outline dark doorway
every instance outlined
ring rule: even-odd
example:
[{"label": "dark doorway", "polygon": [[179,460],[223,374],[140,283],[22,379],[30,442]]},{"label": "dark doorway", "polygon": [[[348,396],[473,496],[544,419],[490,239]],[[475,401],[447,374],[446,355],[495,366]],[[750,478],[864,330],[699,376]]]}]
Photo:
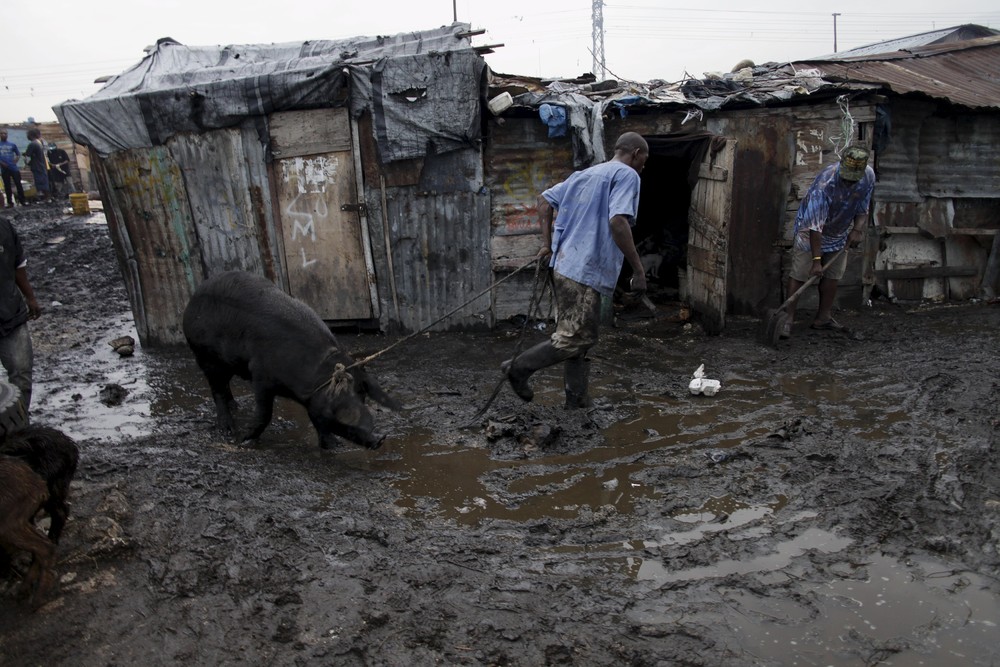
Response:
[{"label": "dark doorway", "polygon": [[[669,135],[657,137],[645,137],[650,146],[650,156],[641,175],[641,190],[638,217],[632,235],[646,271],[648,289],[647,294],[653,302],[660,303],[686,300],[685,282],[689,228],[689,213],[692,189],[697,179],[697,169],[706,152],[709,136]],[[632,275],[631,267],[625,263],[617,286],[623,291],[628,291],[628,282]]]}]

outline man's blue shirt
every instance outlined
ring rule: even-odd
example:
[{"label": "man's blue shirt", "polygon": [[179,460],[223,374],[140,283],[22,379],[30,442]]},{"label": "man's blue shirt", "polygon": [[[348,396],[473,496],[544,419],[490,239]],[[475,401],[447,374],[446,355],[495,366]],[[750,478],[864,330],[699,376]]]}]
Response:
[{"label": "man's blue shirt", "polygon": [[18,171],[17,162],[21,154],[16,144],[10,141],[0,141],[0,164],[9,169]]},{"label": "man's blue shirt", "polygon": [[610,221],[615,215],[623,215],[634,226],[639,204],[640,176],[636,171],[623,163],[612,160],[575,173],[564,181],[543,192],[542,196],[557,210],[552,232],[552,257],[550,264],[559,274],[590,287],[607,296],[612,295],[620,273],[624,256],[613,239]]},{"label": "man's blue shirt", "polygon": [[843,181],[839,177],[840,163],[834,163],[824,168],[816,177],[800,204],[795,221],[794,232],[795,249],[810,250],[809,231],[818,231],[822,233],[821,251],[825,253],[839,250],[845,246],[855,217],[867,212],[875,182],[874,170],[868,166],[862,179],[856,182]]}]

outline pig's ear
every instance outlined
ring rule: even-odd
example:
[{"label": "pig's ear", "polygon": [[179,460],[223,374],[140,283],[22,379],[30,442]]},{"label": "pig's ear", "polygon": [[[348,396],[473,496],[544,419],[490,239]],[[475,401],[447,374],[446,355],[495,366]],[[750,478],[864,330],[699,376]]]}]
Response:
[{"label": "pig's ear", "polygon": [[364,393],[380,404],[392,410],[398,411],[402,408],[402,404],[388,394],[375,382],[369,377],[364,380]]}]

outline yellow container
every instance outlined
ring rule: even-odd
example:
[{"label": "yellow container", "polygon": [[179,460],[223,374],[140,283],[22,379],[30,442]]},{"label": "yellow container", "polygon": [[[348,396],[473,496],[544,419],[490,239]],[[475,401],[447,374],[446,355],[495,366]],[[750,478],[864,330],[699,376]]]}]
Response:
[{"label": "yellow container", "polygon": [[68,195],[74,215],[86,215],[90,213],[89,200],[89,195],[86,193],[73,193]]}]

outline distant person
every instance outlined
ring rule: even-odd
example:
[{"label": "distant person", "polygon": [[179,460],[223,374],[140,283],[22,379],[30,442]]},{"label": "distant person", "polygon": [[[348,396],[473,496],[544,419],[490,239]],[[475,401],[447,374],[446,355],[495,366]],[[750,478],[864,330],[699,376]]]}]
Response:
[{"label": "distant person", "polygon": [[[832,310],[839,282],[846,270],[847,253],[843,252],[833,260],[833,255],[847,246],[856,247],[862,239],[875,182],[874,170],[868,165],[869,151],[858,145],[846,149],[840,161],[826,166],[816,177],[800,204],[795,222],[791,269],[788,284],[788,293],[793,294],[812,276],[821,276],[819,283],[819,307],[810,328],[839,331],[847,330],[832,317]],[[790,336],[795,310],[794,301],[786,307],[787,319],[780,336],[786,338]],[[828,261],[830,266],[823,268]]]},{"label": "distant person", "polygon": [[29,165],[39,199],[49,198],[50,190],[48,175],[49,170],[45,147],[41,139],[41,132],[34,128],[27,131],[29,144],[25,151],[25,156]]},{"label": "distant person", "polygon": [[0,215],[0,362],[6,370],[9,382],[20,389],[22,402],[26,413],[29,409],[32,395],[33,347],[27,322],[40,317],[41,311],[28,278],[25,254],[17,233],[6,216]]},{"label": "distant person", "polygon": [[16,190],[17,202],[22,206],[26,205],[21,179],[21,174],[17,163],[21,157],[20,151],[15,143],[8,141],[8,131],[0,128],[0,171],[8,207],[14,207],[14,195]]},{"label": "distant person", "polygon": [[641,172],[649,155],[648,143],[638,133],[626,132],[619,137],[611,160],[574,173],[566,180],[544,191],[538,198],[538,214],[542,232],[543,245],[538,254],[539,259],[551,257],[558,314],[556,329],[549,339],[504,362],[501,367],[515,393],[526,402],[532,400],[533,392],[527,382],[533,372],[564,361],[566,408],[587,407],[588,371],[586,353],[598,340],[601,297],[613,295],[624,260],[628,261],[633,273],[631,288],[641,293],[647,287],[645,272],[634,243],[632,232],[638,210]]},{"label": "distant person", "polygon": [[48,147],[49,175],[50,184],[53,196],[63,196],[67,189],[71,189],[70,180],[70,164],[69,157],[66,151],[59,147],[54,143],[50,143]]}]

